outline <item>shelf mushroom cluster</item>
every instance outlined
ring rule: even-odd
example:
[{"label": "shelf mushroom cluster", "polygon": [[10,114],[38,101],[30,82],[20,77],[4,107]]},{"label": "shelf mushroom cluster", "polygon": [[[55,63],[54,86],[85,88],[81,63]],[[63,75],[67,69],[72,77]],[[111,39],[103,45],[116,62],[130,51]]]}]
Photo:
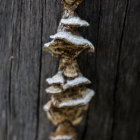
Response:
[{"label": "shelf mushroom cluster", "polygon": [[80,53],[86,49],[88,49],[92,52],[94,52],[94,47],[91,42],[83,38],[76,29],[79,27],[86,27],[90,24],[86,21],[81,19],[74,11],[77,7],[83,0],[62,0],[64,6],[64,10],[62,18],[59,25],[57,33],[49,37],[53,40],[52,41],[44,45],[43,50],[48,51],[56,55],[60,55],[60,59],[58,71],[53,77],[46,79],[46,81],[50,86],[46,90],[47,93],[51,95],[51,100],[44,106],[44,110],[45,110],[49,119],[54,125],[58,125],[57,131],[50,135],[50,140],[76,140],[77,136],[76,132],[73,126],[78,124],[82,121],[84,113],[88,108],[89,103],[94,95],[94,90],[90,89],[85,86],[92,82],[85,77],[84,77],[80,71],[78,64],[76,59]]}]

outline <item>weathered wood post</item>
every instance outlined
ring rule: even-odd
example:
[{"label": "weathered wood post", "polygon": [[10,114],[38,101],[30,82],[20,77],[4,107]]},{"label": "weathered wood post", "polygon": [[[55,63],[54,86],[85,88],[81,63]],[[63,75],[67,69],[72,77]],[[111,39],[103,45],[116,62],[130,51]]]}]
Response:
[{"label": "weathered wood post", "polygon": [[[79,133],[79,140],[140,140],[140,75],[140,17],[140,0],[85,0],[77,7],[77,12],[80,17],[87,20],[90,24],[88,28],[80,30],[85,37],[95,44],[96,48],[95,53],[82,53],[78,59],[80,70],[85,77],[88,77],[92,83],[88,87],[92,88],[97,92],[90,104],[88,111],[86,111],[85,119],[76,128]],[[47,85],[45,82],[46,77],[55,75],[58,66],[57,57],[53,57],[48,53],[42,51],[42,46],[47,40],[49,43],[49,35],[56,33],[56,29],[60,18],[62,7],[59,0],[0,0],[0,140],[46,140],[49,136],[51,132],[55,131],[55,127],[46,117],[46,113],[42,110],[43,106],[50,98],[49,94],[45,94],[45,89]]]}]

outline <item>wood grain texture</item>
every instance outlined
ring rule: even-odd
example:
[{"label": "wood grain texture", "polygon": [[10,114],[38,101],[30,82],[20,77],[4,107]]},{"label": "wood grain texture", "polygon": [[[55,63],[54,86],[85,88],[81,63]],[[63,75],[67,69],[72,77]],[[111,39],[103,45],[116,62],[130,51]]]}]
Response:
[{"label": "wood grain texture", "polygon": [[[0,86],[3,88],[3,86],[9,86],[4,89],[10,91],[7,93],[6,91],[2,91],[1,94],[6,97],[7,95],[7,106],[6,108],[8,111],[7,117],[6,130],[5,136],[2,137],[1,140],[22,140],[26,139],[34,140],[36,137],[38,126],[38,100],[40,77],[40,66],[41,42],[41,21],[40,23],[41,17],[41,4],[39,0],[34,1],[22,0],[22,1],[18,0],[6,1],[2,8],[6,8],[5,9],[6,14],[1,21],[5,21],[3,30],[8,34],[2,40],[7,43],[2,44],[6,52],[4,51],[5,54],[1,55],[1,61],[3,60],[5,63],[5,57],[11,61],[9,66],[8,62],[3,66],[9,68],[5,69],[4,68],[5,74],[8,69],[8,73],[7,75],[9,79],[5,79],[5,77],[1,80],[8,82]],[[11,56],[7,56],[8,53]],[[5,129],[1,128],[1,131]],[[3,106],[5,105],[1,102]],[[0,35],[3,36],[3,34]]]},{"label": "wood grain texture", "polygon": [[140,52],[140,34],[139,36],[140,30],[140,1],[134,0],[133,1],[129,0],[128,7],[126,13],[126,21],[124,25],[124,31],[123,33],[121,45],[119,62],[118,71],[117,76],[118,74],[117,80],[115,96],[114,121],[113,138],[115,140],[125,140],[132,139],[136,140],[140,139],[140,107],[139,109],[140,103]]},{"label": "wood grain texture", "polygon": [[41,21],[40,23],[41,17],[41,2],[38,0],[34,1],[22,0],[23,1],[16,0],[18,1],[13,1],[14,3],[12,25],[13,23],[13,31],[12,50],[12,54],[13,58],[11,72],[11,83],[10,96],[9,100],[10,104],[9,124],[8,129],[8,140],[12,140],[16,139],[21,140],[27,139],[34,140],[36,137],[38,126],[38,102],[40,77],[40,67],[41,45]]},{"label": "wood grain texture", "polygon": [[[46,140],[49,136],[51,132],[55,130],[55,128],[49,120],[48,120],[44,110],[43,111],[43,107],[50,99],[50,97],[47,93],[46,95],[45,89],[50,85],[47,85],[46,80],[46,78],[51,77],[57,72],[58,64],[58,58],[54,56],[53,57],[50,53],[42,52],[42,61],[41,65],[42,65],[41,71],[41,75],[40,94],[40,98],[39,123],[38,140]],[[42,47],[43,45],[43,44],[50,41],[50,40],[49,36],[56,33],[60,18],[61,18],[62,7],[60,1],[52,0],[43,0],[42,2],[43,7],[42,20]]]},{"label": "wood grain texture", "polygon": [[[11,61],[11,45],[12,31],[12,27],[11,29],[12,24],[10,22],[12,18],[12,13],[13,9],[12,4],[14,2],[10,1],[9,3],[9,5],[7,0],[0,2],[0,21],[3,21],[1,22],[0,23],[0,139],[3,140],[7,139],[8,120],[9,110],[9,101],[10,83],[10,79]],[[6,10],[9,9],[8,11]]]},{"label": "wood grain texture", "polygon": [[[82,124],[77,127],[79,134],[79,139],[84,140],[140,140],[140,86],[140,31],[140,0],[85,0],[79,7],[77,10],[78,15],[83,19],[87,20],[90,24],[90,28],[81,28],[80,31],[82,35],[92,42],[96,48],[96,53],[94,54],[84,52],[78,59],[79,64],[83,74],[91,80],[93,84],[89,87],[96,90],[96,96],[91,102],[89,111],[85,114],[85,118]],[[50,96],[45,93],[45,89],[48,85],[46,84],[45,79],[52,76],[56,73],[58,66],[58,58],[54,57],[50,54],[42,51],[43,44],[51,40],[48,37],[56,32],[62,11],[62,6],[60,0],[0,0],[0,83],[0,140],[46,140],[50,133],[56,129],[47,118],[45,113],[43,110],[43,105],[49,100]]]},{"label": "wood grain texture", "polygon": [[[100,1],[100,14],[98,36],[98,42],[96,48],[96,61],[95,59],[96,69],[95,78],[96,84],[95,82],[96,88],[96,96],[92,103],[91,103],[89,112],[87,120],[88,120],[86,133],[84,139],[87,140],[95,139],[102,140],[112,139],[112,133],[114,118],[114,97],[115,87],[117,75],[117,70],[119,58],[119,53],[121,38],[123,30],[123,26],[125,18],[125,14],[127,6],[127,1],[122,1],[120,0],[116,1],[112,1],[109,0],[105,1]],[[93,67],[91,63],[90,67]]]}]

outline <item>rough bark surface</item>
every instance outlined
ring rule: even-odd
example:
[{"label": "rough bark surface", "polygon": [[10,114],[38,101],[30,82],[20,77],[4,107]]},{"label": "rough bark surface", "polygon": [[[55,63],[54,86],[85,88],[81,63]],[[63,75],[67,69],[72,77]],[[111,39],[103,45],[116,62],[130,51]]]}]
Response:
[{"label": "rough bark surface", "polygon": [[[95,89],[96,94],[90,105],[90,107],[82,124],[77,128],[80,134],[80,139],[83,140],[140,140],[140,86],[140,25],[140,0],[85,0],[79,7],[77,10],[78,14],[81,18],[86,20],[90,23],[90,27],[85,29],[86,30],[81,29],[82,34],[96,46],[96,54],[91,54],[85,53],[80,56],[78,61],[83,74],[91,80],[93,84],[89,87]],[[58,58],[52,56],[48,53],[42,51],[43,44],[50,41],[49,36],[55,33],[62,13],[62,6],[59,0],[0,0],[0,83],[0,140],[46,140],[50,133],[55,130],[54,126],[48,120],[45,113],[42,108],[43,106],[50,97],[45,92],[46,85],[45,78],[55,75],[58,65]]]}]

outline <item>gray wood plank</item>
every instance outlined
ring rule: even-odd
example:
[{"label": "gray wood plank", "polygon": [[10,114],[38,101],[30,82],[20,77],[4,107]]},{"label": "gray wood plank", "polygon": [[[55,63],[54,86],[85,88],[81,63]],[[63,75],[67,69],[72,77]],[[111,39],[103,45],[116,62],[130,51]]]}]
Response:
[{"label": "gray wood plank", "polygon": [[[56,72],[58,67],[58,58],[57,58],[49,53],[47,52],[42,52],[42,62],[41,75],[40,94],[40,102],[39,121],[39,125],[38,140],[47,140],[51,132],[55,131],[55,127],[53,125],[47,118],[45,111],[43,110],[43,106],[50,100],[50,96],[47,94],[46,94],[45,90],[48,86],[46,82],[46,78],[53,76]],[[51,0],[43,0],[43,20],[42,41],[42,46],[46,43],[50,41],[50,40],[49,36],[56,33],[59,21],[61,17],[62,11],[61,1]]]},{"label": "gray wood plank", "polygon": [[[113,1],[107,0],[105,1],[100,1],[100,19],[99,28],[98,39],[98,43],[96,47],[96,60],[95,65],[92,65],[92,59],[89,60],[90,64],[88,68],[89,69],[94,69],[91,67],[95,67],[96,69],[95,75],[93,75],[95,78],[96,91],[96,95],[94,99],[91,103],[89,112],[87,120],[87,127],[85,137],[82,139],[89,140],[95,139],[102,140],[107,140],[112,138],[112,131],[114,119],[114,93],[117,74],[117,69],[119,57],[119,52],[124,21],[127,4],[127,0],[121,1],[123,0]],[[93,30],[89,32],[91,35],[94,31],[94,27]]]},{"label": "gray wood plank", "polygon": [[13,6],[13,2],[11,1],[6,0],[0,2],[0,140],[6,140],[7,138],[7,132],[8,122],[7,122],[9,111],[9,92],[10,81],[11,61],[11,50],[12,32],[12,22]]},{"label": "gray wood plank", "polygon": [[[83,19],[87,20],[92,25],[88,28],[81,28],[80,31],[84,37],[90,40],[96,46],[96,53],[94,54],[84,52],[78,59],[82,73],[92,81],[90,88],[95,89],[96,95],[90,104],[90,108],[85,115],[85,120],[76,128],[79,132],[79,139],[87,140],[91,140],[95,139],[100,140],[127,140],[131,139],[136,140],[140,140],[140,111],[139,107],[140,103],[139,87],[140,83],[139,72],[140,74],[140,49],[139,45],[140,41],[140,18],[140,4],[139,0],[105,0],[85,0],[79,7],[77,10],[78,15]],[[62,13],[62,6],[60,0],[0,0],[0,83],[0,140],[46,140],[52,131],[56,131],[52,123],[48,120],[44,111],[43,110],[43,106],[51,97],[45,93],[45,90],[48,86],[45,80],[46,78],[54,75],[57,71],[59,58],[55,57],[48,53],[42,51],[43,44],[51,40],[48,37],[56,32]]]},{"label": "gray wood plank", "polygon": [[40,0],[31,1],[25,0],[13,0],[13,16],[11,21],[12,23],[12,39],[11,43],[13,60],[12,59],[11,80],[9,100],[9,106],[10,112],[8,116],[8,136],[7,140],[35,140],[37,135],[38,123],[38,101],[40,74],[40,68],[41,46],[41,9],[42,11],[41,4]]},{"label": "gray wood plank", "polygon": [[136,0],[131,0],[133,1],[129,1],[127,13],[126,17],[126,21],[124,30],[122,42],[121,46],[120,57],[118,73],[118,77],[117,81],[115,99],[115,109],[114,107],[115,113],[115,122],[114,127],[113,140],[139,140],[140,138],[140,25],[140,1]]}]

